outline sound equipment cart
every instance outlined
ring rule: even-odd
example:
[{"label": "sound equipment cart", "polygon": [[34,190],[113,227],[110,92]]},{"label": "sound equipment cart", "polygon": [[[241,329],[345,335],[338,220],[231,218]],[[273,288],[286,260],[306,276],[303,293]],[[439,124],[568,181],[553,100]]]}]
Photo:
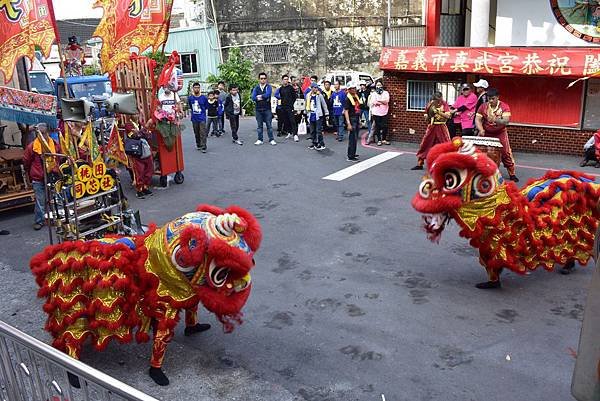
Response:
[{"label": "sound equipment cart", "polygon": [[87,240],[103,237],[107,234],[115,234],[134,235],[143,233],[139,215],[128,208],[127,201],[122,192],[117,174],[107,169],[103,162],[99,161],[91,165],[81,161],[76,162],[70,157],[64,154],[57,154],[45,153],[43,157],[49,157],[55,160],[66,160],[60,166],[58,171],[47,171],[45,163],[44,168],[46,200],[46,220],[49,231],[50,244],[54,244],[54,237],[60,243],[73,240]]},{"label": "sound equipment cart", "polygon": [[[152,120],[158,92],[157,81],[154,69],[156,61],[144,56],[131,55],[131,65],[120,65],[111,79],[116,92],[131,92],[135,93],[139,110],[139,121],[143,124]],[[181,185],[184,181],[183,173],[184,167],[183,151],[181,135],[178,136],[171,150],[167,149],[160,133],[157,129],[151,129],[152,135],[151,145],[153,152],[155,171],[154,175],[159,176],[161,186],[166,187],[168,183],[168,176],[174,173],[174,182]],[[129,118],[124,116],[120,120],[122,124]]]}]

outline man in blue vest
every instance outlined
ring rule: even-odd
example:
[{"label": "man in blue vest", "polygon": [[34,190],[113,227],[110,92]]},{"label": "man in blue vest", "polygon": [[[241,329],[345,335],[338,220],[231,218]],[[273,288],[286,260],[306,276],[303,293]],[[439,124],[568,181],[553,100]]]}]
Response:
[{"label": "man in blue vest", "polygon": [[273,135],[272,124],[271,99],[273,91],[271,86],[268,82],[266,73],[262,72],[259,75],[259,84],[253,89],[251,97],[256,104],[255,109],[256,113],[257,129],[258,138],[254,145],[263,145],[263,123],[267,126],[267,134],[271,145],[276,145]]}]

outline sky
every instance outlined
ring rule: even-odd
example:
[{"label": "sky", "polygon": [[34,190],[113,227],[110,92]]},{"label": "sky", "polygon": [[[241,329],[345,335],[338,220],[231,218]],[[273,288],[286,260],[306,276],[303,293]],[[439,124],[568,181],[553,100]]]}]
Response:
[{"label": "sky", "polygon": [[[102,8],[93,9],[92,6],[96,0],[52,0],[53,2],[56,19],[60,20],[65,19],[90,18],[101,18],[103,13]],[[174,0],[174,8],[176,8],[186,1],[184,0]],[[74,3],[76,3],[77,7],[74,7]]]}]

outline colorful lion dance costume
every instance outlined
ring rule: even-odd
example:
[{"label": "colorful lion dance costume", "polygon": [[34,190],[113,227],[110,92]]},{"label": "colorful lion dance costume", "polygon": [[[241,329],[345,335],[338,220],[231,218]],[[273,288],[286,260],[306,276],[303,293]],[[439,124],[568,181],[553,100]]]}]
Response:
[{"label": "colorful lion dance costume", "polygon": [[167,344],[172,339],[180,310],[185,310],[186,335],[205,330],[211,326],[198,324],[196,315],[199,303],[215,314],[227,332],[231,332],[236,324],[241,324],[241,311],[251,291],[250,271],[254,265],[253,256],[261,242],[261,229],[256,219],[244,209],[233,206],[225,210],[202,204],[197,212],[187,214],[158,229],[151,229],[146,235],[134,237],[116,237],[93,241],[74,241],[51,246],[32,258],[30,266],[40,288],[38,296],[47,298],[43,308],[49,316],[45,328],[54,337],[53,346],[75,358],[79,358],[82,345],[89,337],[97,350],[103,350],[112,338],[122,343],[149,341],[151,330],[154,335],[150,375],[158,384],[165,385],[169,383],[161,368]]},{"label": "colorful lion dance costume", "polygon": [[469,239],[470,244],[479,250],[479,259],[488,274],[488,281],[477,285],[478,288],[500,288],[500,273],[504,267],[521,274],[541,266],[551,271],[555,264],[564,265],[567,273],[574,265],[575,260],[584,265],[592,255],[595,233],[600,215],[597,205],[600,194],[600,185],[593,182],[592,178],[581,173],[569,171],[550,171],[542,178],[532,180],[521,190],[512,182],[504,182],[496,164],[485,154],[477,150],[472,143],[463,143],[462,139],[456,137],[452,142],[436,145],[430,152],[427,159],[428,171],[412,201],[413,208],[424,214],[425,228],[431,241],[437,241],[447,222],[452,218],[459,224],[461,236]]}]

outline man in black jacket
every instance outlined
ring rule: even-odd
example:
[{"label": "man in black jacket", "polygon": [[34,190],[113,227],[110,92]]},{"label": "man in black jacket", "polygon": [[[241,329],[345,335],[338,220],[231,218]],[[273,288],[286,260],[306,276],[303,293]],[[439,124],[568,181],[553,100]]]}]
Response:
[{"label": "man in black jacket", "polygon": [[224,110],[226,116],[229,121],[232,134],[232,140],[234,144],[243,145],[243,142],[239,138],[237,134],[239,127],[239,117],[241,113],[242,107],[241,95],[238,90],[238,86],[234,84],[230,85],[229,93],[225,99]]},{"label": "man in black jacket", "polygon": [[294,106],[297,96],[296,92],[290,83],[288,74],[284,74],[282,77],[282,85],[279,89],[283,121],[283,131],[288,133],[286,139],[291,138],[293,132],[294,141],[298,142],[298,137],[297,132],[294,128],[295,123],[294,112]]}]

